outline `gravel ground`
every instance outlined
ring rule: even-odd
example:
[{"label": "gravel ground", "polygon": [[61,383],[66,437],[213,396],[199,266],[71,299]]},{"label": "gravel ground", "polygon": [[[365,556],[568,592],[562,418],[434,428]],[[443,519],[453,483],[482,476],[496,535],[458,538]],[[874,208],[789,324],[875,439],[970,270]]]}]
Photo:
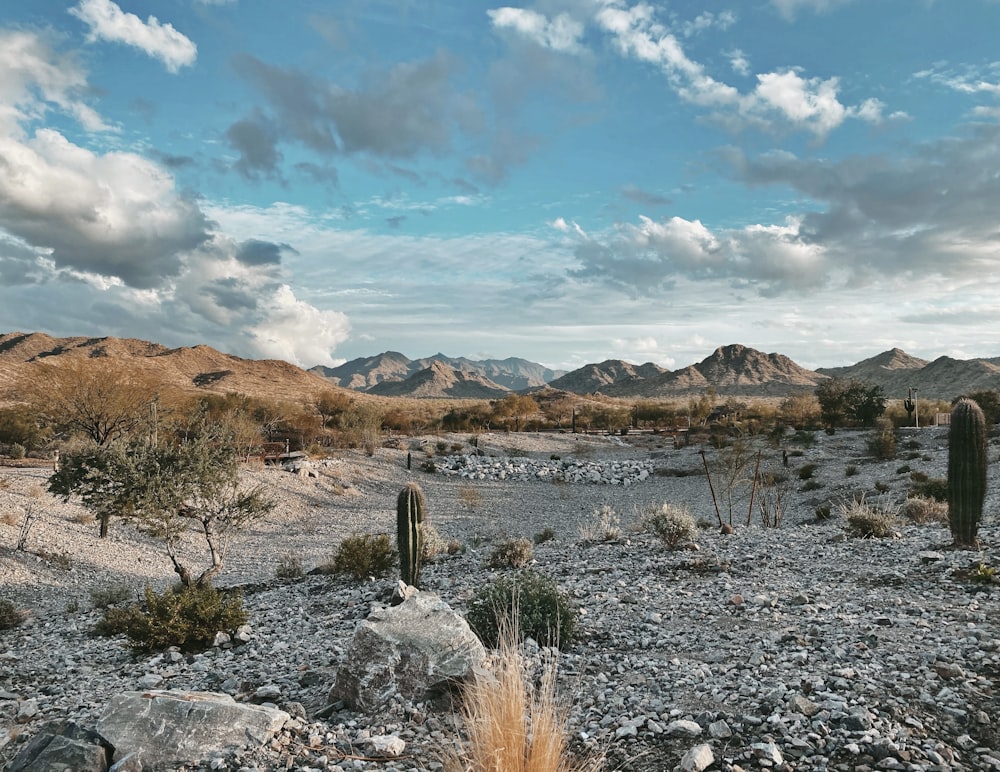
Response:
[{"label": "gravel ground", "polygon": [[[980,551],[952,550],[946,525],[898,523],[895,539],[861,539],[847,536],[842,519],[816,521],[815,507],[863,493],[886,502],[904,498],[912,471],[943,477],[947,455],[945,431],[932,428],[902,433],[897,459],[880,463],[866,457],[863,432],[820,433],[811,447],[790,446],[788,507],[781,528],[745,527],[747,500],[738,501],[732,536],[703,527],[693,548],[671,552],[634,526],[644,508],[666,502],[684,505],[709,525],[717,520],[698,447],[675,449],[670,438],[645,435],[617,438],[564,435],[482,435],[478,450],[499,457],[599,461],[630,458],[648,461],[655,472],[646,480],[625,486],[508,480],[468,480],[420,471],[426,445],[465,443],[467,436],[421,438],[369,458],[353,452],[315,465],[316,478],[266,468],[248,469],[248,476],[266,483],[280,503],[269,519],[233,539],[219,586],[243,585],[253,632],[248,644],[189,657],[133,656],[121,641],[87,634],[99,615],[90,602],[90,591],[113,584],[165,586],[174,577],[160,546],[119,523],[103,541],[81,507],[41,494],[49,469],[0,467],[0,593],[31,613],[26,625],[0,634],[0,762],[10,760],[43,719],[69,716],[91,726],[111,695],[157,682],[168,688],[226,691],[251,702],[261,686],[298,717],[268,749],[236,759],[217,759],[215,769],[434,769],[442,744],[459,733],[452,713],[397,701],[375,716],[321,710],[355,626],[391,589],[392,579],[360,584],[332,576],[275,579],[279,563],[296,557],[306,570],[329,560],[340,540],[351,533],[393,531],[395,495],[406,481],[417,480],[426,492],[432,521],[443,538],[459,540],[467,549],[427,567],[423,583],[461,613],[477,588],[500,573],[482,566],[496,541],[552,528],[557,538],[535,547],[534,568],[557,580],[581,608],[580,639],[557,659],[574,747],[607,753],[607,769],[662,770],[678,767],[692,748],[707,744],[715,760],[708,769],[1000,770],[1000,586],[972,583],[967,571],[978,563],[1000,568],[996,463],[991,464],[991,483]],[[371,735],[394,734],[407,742],[406,758],[376,762],[357,761]],[[615,540],[583,540],[605,505],[618,514],[623,531]],[[28,533],[27,550],[14,550],[26,507],[41,514]],[[712,476],[726,520],[725,487],[717,470]],[[812,485],[797,478],[804,464],[817,464]],[[193,537],[186,556],[197,565],[205,559]],[[548,653],[527,647],[528,658],[540,662]],[[768,451],[774,469],[781,468],[779,451]]]}]

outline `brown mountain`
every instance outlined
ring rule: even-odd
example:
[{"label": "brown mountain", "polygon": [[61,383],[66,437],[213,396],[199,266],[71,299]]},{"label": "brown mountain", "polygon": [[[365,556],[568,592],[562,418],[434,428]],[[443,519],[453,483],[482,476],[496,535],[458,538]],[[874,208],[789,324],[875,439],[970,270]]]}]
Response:
[{"label": "brown mountain", "polygon": [[132,339],[70,337],[57,339],[42,333],[17,333],[0,334],[0,400],[12,400],[14,387],[21,379],[44,378],[44,364],[54,365],[71,358],[105,358],[153,375],[168,385],[187,392],[241,393],[250,396],[299,401],[336,387],[328,381],[282,360],[252,360],[225,354],[205,345],[171,349],[158,344]]},{"label": "brown mountain", "polygon": [[367,394],[389,397],[484,399],[501,398],[511,392],[477,373],[457,369],[435,359],[427,368],[416,373],[403,381],[384,381],[368,389]]},{"label": "brown mountain", "polygon": [[388,351],[372,357],[354,359],[334,368],[316,366],[310,370],[329,379],[339,386],[364,391],[378,384],[389,381],[403,381],[419,372],[428,368],[435,362],[440,362],[458,370],[477,374],[508,390],[517,391],[540,387],[562,375],[563,371],[552,370],[540,364],[518,358],[473,360],[462,357],[452,358],[439,353],[427,358],[412,360],[398,352]]},{"label": "brown mountain", "polygon": [[636,366],[622,360],[607,360],[600,363],[586,365],[550,382],[549,387],[578,394],[588,394],[599,392],[609,395],[624,395],[631,391],[641,391],[645,383],[652,379],[660,377],[670,371],[651,363]]}]

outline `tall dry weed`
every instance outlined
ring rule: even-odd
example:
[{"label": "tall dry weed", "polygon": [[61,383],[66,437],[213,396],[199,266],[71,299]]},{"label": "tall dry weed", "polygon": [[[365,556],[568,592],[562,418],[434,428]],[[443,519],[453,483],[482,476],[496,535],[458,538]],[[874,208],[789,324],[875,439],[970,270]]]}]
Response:
[{"label": "tall dry weed", "polygon": [[579,759],[570,751],[566,729],[568,712],[556,695],[556,667],[553,661],[546,662],[540,682],[535,686],[530,683],[527,664],[518,643],[518,632],[510,622],[503,626],[491,673],[493,678],[481,677],[463,690],[463,711],[467,741],[444,762],[446,772],[596,772],[603,768],[603,757]]}]

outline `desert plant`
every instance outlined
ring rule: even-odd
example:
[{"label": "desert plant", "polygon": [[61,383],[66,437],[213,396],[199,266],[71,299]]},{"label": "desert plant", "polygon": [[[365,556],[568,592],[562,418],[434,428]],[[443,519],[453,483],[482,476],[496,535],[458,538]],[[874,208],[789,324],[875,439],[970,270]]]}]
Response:
[{"label": "desert plant", "polygon": [[856,476],[859,472],[858,467],[853,464],[849,464],[845,469],[845,476],[847,477]]},{"label": "desert plant", "polygon": [[497,647],[504,625],[515,619],[515,627],[519,640],[529,636],[543,646],[557,646],[562,649],[567,648],[575,638],[577,613],[568,595],[562,592],[553,580],[531,570],[520,573],[501,577],[477,591],[469,605],[466,621],[487,647]]},{"label": "desert plant", "polygon": [[458,495],[459,501],[467,508],[471,511],[477,508],[483,502],[483,496],[477,488],[471,485],[464,485],[459,488]]},{"label": "desert plant", "polygon": [[579,527],[579,533],[582,540],[587,542],[610,541],[615,541],[620,538],[622,532],[620,518],[613,508],[606,504],[592,511],[593,519],[581,523]]},{"label": "desert plant", "polygon": [[92,606],[98,609],[106,609],[111,606],[118,605],[132,598],[132,590],[128,586],[120,584],[113,584],[105,587],[92,588],[89,593]]},{"label": "desert plant", "polygon": [[[791,486],[785,474],[767,470],[760,474],[757,495],[757,506],[763,527],[776,528],[780,526],[787,507]],[[751,511],[748,515],[748,525],[750,520]]]},{"label": "desert plant", "polygon": [[923,479],[916,478],[914,473],[911,477],[914,483],[913,490],[914,494],[925,496],[946,503],[948,500],[948,483],[946,478],[936,478],[938,477],[927,478],[925,474]]},{"label": "desert plant", "polygon": [[275,574],[276,578],[292,579],[301,577],[305,574],[301,560],[298,556],[286,553],[279,558],[278,564],[275,570]]},{"label": "desert plant", "polygon": [[641,521],[643,529],[654,534],[669,549],[676,549],[693,541],[697,533],[697,528],[694,518],[686,508],[668,503],[664,503],[658,507],[654,507],[646,512]]},{"label": "desert plant", "polygon": [[19,626],[23,622],[26,617],[24,613],[18,610],[10,600],[4,599],[0,599],[0,630],[7,630]]},{"label": "desert plant", "polygon": [[135,604],[125,608],[109,607],[95,629],[98,634],[109,635],[125,634],[135,651],[153,651],[175,646],[184,651],[196,651],[211,646],[218,632],[232,632],[245,623],[247,616],[242,605],[242,594],[237,590],[225,591],[204,584],[196,586],[181,586],[168,589],[160,596],[147,586],[144,593],[145,608]]},{"label": "desert plant", "polygon": [[557,700],[555,663],[551,657],[545,661],[540,678],[533,685],[528,666],[518,644],[516,621],[504,620],[501,625],[496,655],[491,666],[492,678],[476,678],[463,689],[462,696],[466,741],[455,752],[446,754],[444,768],[448,772],[596,772],[604,767],[600,757],[579,761],[569,751],[566,729],[567,711]]},{"label": "desert plant", "polygon": [[868,438],[866,444],[869,453],[878,460],[890,460],[896,456],[896,440],[895,427],[890,419],[882,417],[876,420],[875,428]]},{"label": "desert plant", "polygon": [[397,551],[393,548],[389,534],[364,534],[349,536],[341,542],[334,556],[332,563],[320,567],[321,573],[345,573],[360,581],[372,577],[378,577],[389,573],[393,568],[397,560]]},{"label": "desert plant", "polygon": [[408,585],[418,586],[420,567],[422,556],[422,524],[425,518],[426,502],[422,489],[415,483],[408,483],[400,492],[397,498],[397,547],[399,554],[401,580]]},{"label": "desert plant", "polygon": [[547,527],[540,531],[533,536],[533,541],[535,545],[539,545],[545,542],[550,541],[556,538],[556,531],[551,527]]},{"label": "desert plant", "polygon": [[448,543],[431,523],[425,521],[420,527],[421,531],[421,558],[422,562],[432,562],[440,555],[447,552],[448,548]]},{"label": "desert plant", "polygon": [[819,466],[815,463],[806,463],[799,468],[797,474],[799,479],[804,481],[812,479]]},{"label": "desert plant", "polygon": [[948,474],[948,493],[949,523],[954,542],[957,546],[970,547],[977,545],[977,533],[986,491],[986,472],[987,462],[985,417],[978,404],[970,399],[960,399],[952,409],[949,436]]},{"label": "desert plant", "polygon": [[842,516],[846,521],[848,529],[852,534],[864,538],[885,538],[893,535],[896,521],[896,511],[887,504],[871,504],[862,496],[842,503],[839,508]]},{"label": "desert plant", "polygon": [[9,447],[8,451],[10,459],[19,460],[25,458],[27,451],[26,447],[22,444],[14,441]]},{"label": "desert plant", "polygon": [[512,568],[521,568],[527,565],[533,558],[532,543],[526,538],[521,537],[503,541],[495,546],[486,560],[486,566],[493,569]]},{"label": "desert plant", "polygon": [[995,582],[997,578],[997,569],[982,562],[978,562],[969,573],[970,580],[977,583],[986,584],[991,584]]},{"label": "desert plant", "polygon": [[901,514],[912,522],[920,524],[933,522],[948,523],[948,513],[947,504],[934,498],[917,495],[910,495],[903,503],[901,507]]}]

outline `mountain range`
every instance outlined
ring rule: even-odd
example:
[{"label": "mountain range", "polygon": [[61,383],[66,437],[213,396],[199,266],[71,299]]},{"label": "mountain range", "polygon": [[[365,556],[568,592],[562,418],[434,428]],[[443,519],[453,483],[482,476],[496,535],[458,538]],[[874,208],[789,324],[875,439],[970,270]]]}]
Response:
[{"label": "mountain range", "polygon": [[356,359],[334,368],[318,367],[304,370],[281,360],[250,360],[226,354],[204,345],[171,348],[143,340],[108,337],[78,337],[54,338],[44,333],[0,333],[0,399],[12,400],[14,386],[24,378],[43,377],[42,365],[74,357],[111,358],[152,373],[169,384],[186,391],[232,392],[277,399],[308,400],[324,390],[343,389],[373,397],[496,399],[514,392],[535,393],[542,389],[630,398],[663,398],[699,395],[712,388],[718,396],[777,397],[810,392],[830,377],[855,378],[881,386],[889,398],[902,398],[913,388],[921,398],[949,400],[961,394],[984,390],[1000,390],[1000,358],[960,360],[945,356],[927,362],[895,348],[850,366],[807,370],[782,354],[762,352],[736,343],[718,348],[701,362],[672,371],[651,363],[637,365],[615,359],[587,365],[567,373],[519,358],[476,360],[438,355],[413,361],[397,351]]}]

